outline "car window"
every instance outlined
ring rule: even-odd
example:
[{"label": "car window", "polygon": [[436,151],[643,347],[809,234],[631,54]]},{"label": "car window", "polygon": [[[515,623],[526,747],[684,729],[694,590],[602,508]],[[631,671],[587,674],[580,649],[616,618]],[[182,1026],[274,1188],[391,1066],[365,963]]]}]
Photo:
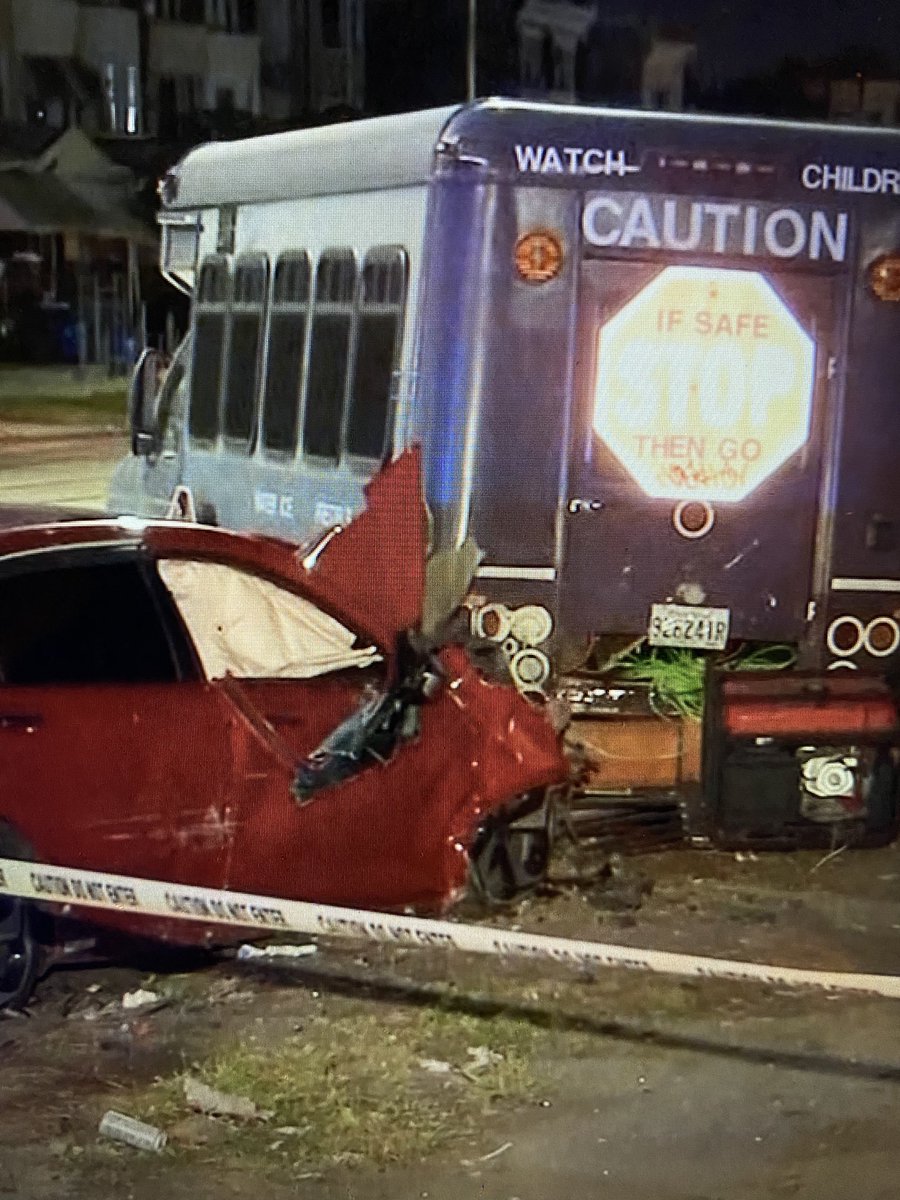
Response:
[{"label": "car window", "polygon": [[43,561],[36,568],[0,578],[0,684],[21,685],[83,684],[173,682],[179,677],[177,663],[164,624],[139,561],[133,558],[116,561],[86,561],[48,568]]},{"label": "car window", "polygon": [[360,645],[355,634],[309,601],[268,580],[224,564],[190,560],[165,559],[158,562],[160,576],[173,597],[209,679],[228,675],[247,678],[281,677],[308,678],[351,667],[366,667],[381,659],[375,647]]}]

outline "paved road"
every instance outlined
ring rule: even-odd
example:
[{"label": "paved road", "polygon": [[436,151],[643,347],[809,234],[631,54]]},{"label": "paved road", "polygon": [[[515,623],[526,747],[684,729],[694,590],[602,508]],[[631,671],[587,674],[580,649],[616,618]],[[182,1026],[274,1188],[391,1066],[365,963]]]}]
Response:
[{"label": "paved road", "polygon": [[23,438],[7,437],[0,441],[0,504],[57,504],[74,507],[104,508],[112,469],[128,448],[122,434],[99,433],[91,436]]}]

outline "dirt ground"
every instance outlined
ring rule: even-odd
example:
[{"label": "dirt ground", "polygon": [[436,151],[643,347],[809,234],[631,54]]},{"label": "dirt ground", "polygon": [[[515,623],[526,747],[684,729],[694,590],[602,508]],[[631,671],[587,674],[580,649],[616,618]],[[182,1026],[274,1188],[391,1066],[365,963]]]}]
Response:
[{"label": "dirt ground", "polygon": [[[151,973],[147,964],[57,970],[45,980],[26,1016],[0,1020],[0,1199],[35,1200],[116,1196],[117,1200],[318,1197],[328,1200],[464,1200],[541,1200],[591,1196],[672,1200],[756,1200],[761,1197],[844,1198],[862,1187],[870,1198],[897,1196],[900,1153],[894,1129],[900,1090],[900,1025],[896,1001],[799,993],[720,981],[690,981],[616,971],[594,973],[370,946],[324,944],[310,957],[264,966],[229,956],[185,970]],[[822,968],[893,972],[900,966],[900,850],[759,857],[681,851],[625,860],[625,876],[587,889],[562,886],[505,914],[501,921],[526,929]],[[166,1129],[169,1141],[163,1152],[141,1151],[97,1136],[99,1120],[110,1108]],[[262,1116],[250,1119],[192,1113],[184,1095],[186,1077],[256,1102]],[[140,986],[157,996],[145,1009],[125,1010],[121,998]]]}]

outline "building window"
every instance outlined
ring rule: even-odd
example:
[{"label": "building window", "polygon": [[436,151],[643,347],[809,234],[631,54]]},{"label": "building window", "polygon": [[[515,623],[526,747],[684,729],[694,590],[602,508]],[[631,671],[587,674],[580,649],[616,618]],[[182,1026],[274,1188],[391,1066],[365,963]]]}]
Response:
[{"label": "building window", "polygon": [[128,64],[126,68],[126,101],[125,132],[129,134],[139,134],[142,128],[139,71],[136,65]]},{"label": "building window", "polygon": [[541,84],[548,88],[553,88],[555,80],[554,55],[554,46],[551,34],[546,32],[543,39],[541,53]]},{"label": "building window", "polygon": [[158,136],[163,139],[175,139],[183,134],[186,123],[185,119],[195,114],[202,108],[203,86],[203,78],[189,75],[164,75],[159,78],[158,99]]},{"label": "building window", "polygon": [[321,0],[322,43],[325,48],[336,49],[341,47],[340,6],[340,0]]},{"label": "building window", "polygon": [[324,252],[317,266],[314,312],[312,328],[306,405],[303,427],[303,449],[307,454],[337,462],[340,452],[340,441],[347,376],[348,357],[351,341],[357,268],[354,254],[349,248]]},{"label": "building window", "polygon": [[67,122],[74,119],[78,111],[78,97],[74,94],[65,70],[65,60],[44,56],[24,56],[23,63],[25,70],[25,103],[28,121],[58,129],[64,128]]},{"label": "building window", "polygon": [[120,106],[116,82],[117,69],[115,64],[109,63],[104,66],[103,77],[104,91],[106,103],[106,122],[108,129],[112,132],[119,132],[119,122]]},{"label": "building window", "polygon": [[162,20],[199,24],[203,24],[206,20],[205,0],[157,0],[156,13],[157,17]]},{"label": "building window", "polygon": [[222,382],[226,324],[231,286],[231,279],[227,261],[220,258],[209,258],[203,264],[200,271],[194,317],[194,349],[192,365],[189,431],[191,439],[202,442],[215,441],[219,431],[219,404]]},{"label": "building window", "polygon": [[137,66],[131,64],[107,63],[103,71],[103,83],[105,118],[105,128],[110,132],[124,134],[138,134],[141,128],[139,79]]},{"label": "building window", "polygon": [[310,267],[308,255],[303,251],[294,251],[281,257],[276,263],[270,321],[266,378],[263,406],[262,437],[264,448],[270,451],[293,454],[296,448],[300,408],[303,392],[303,370],[309,309]]},{"label": "building window", "polygon": [[393,414],[391,410],[392,386],[401,344],[407,287],[408,261],[406,253],[398,248],[376,248],[367,255],[363,269],[354,367],[346,434],[346,446],[349,454],[379,460],[384,454],[390,437]]},{"label": "building window", "polygon": [[207,23],[211,26],[229,33],[251,33],[257,30],[257,0],[207,0]]},{"label": "building window", "polygon": [[252,33],[256,32],[258,27],[257,0],[238,0],[238,32],[243,33]]},{"label": "building window", "polygon": [[229,323],[228,366],[224,410],[224,436],[250,447],[256,423],[256,403],[266,299],[268,288],[268,260],[255,257],[238,261],[235,272]]}]

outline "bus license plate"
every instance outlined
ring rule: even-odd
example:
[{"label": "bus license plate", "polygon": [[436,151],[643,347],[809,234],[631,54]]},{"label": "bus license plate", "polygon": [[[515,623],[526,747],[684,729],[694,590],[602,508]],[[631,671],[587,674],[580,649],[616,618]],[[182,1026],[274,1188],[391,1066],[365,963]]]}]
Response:
[{"label": "bus license plate", "polygon": [[648,633],[648,641],[650,645],[713,650],[725,648],[728,638],[730,619],[730,610],[726,608],[703,607],[672,604],[652,604]]}]

